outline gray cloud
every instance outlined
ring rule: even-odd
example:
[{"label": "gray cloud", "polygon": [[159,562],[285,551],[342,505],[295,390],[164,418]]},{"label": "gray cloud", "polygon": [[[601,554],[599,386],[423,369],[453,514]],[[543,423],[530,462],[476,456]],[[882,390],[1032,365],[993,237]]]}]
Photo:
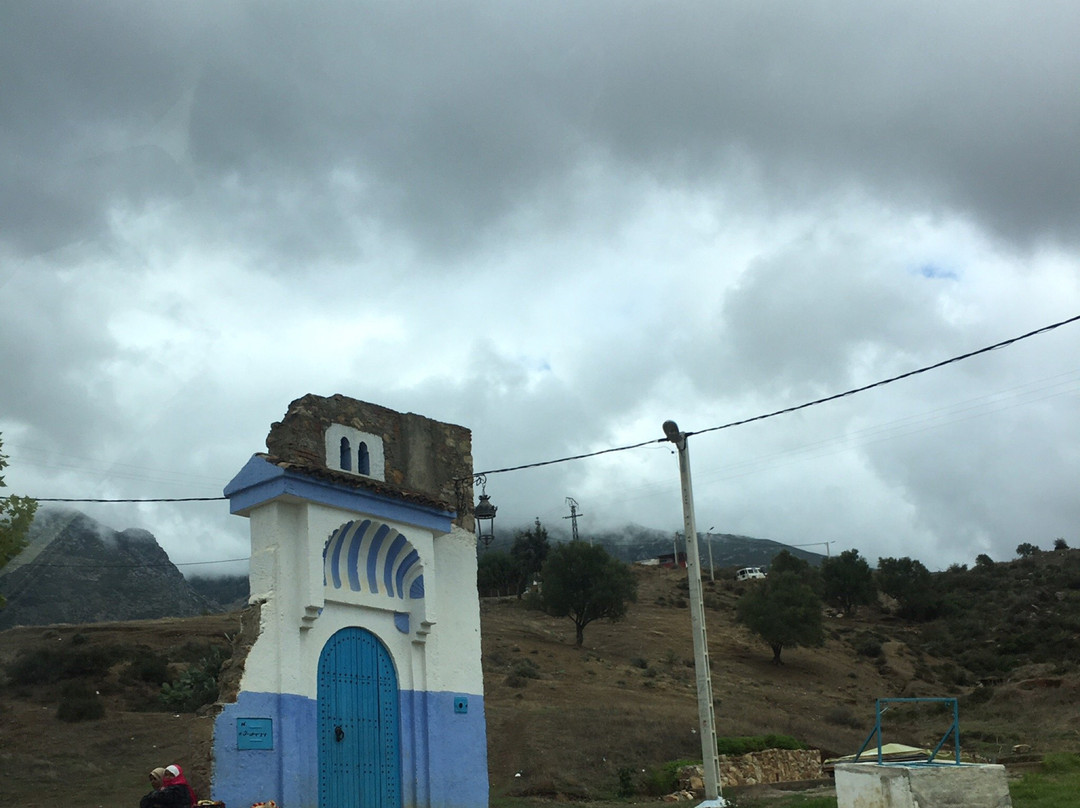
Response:
[{"label": "gray cloud", "polygon": [[[643,2],[540,6],[524,3],[250,5],[224,2],[178,6],[114,3],[9,6],[0,11],[0,223],[0,429],[26,459],[8,478],[27,493],[170,495],[220,488],[255,450],[290,400],[307,392],[346,394],[472,427],[477,467],[516,465],[658,437],[666,417],[691,431],[758,414],[914,368],[1069,315],[1077,306],[1080,104],[1073,4],[1009,6],[801,3],[764,6]],[[1024,399],[1034,379],[1070,373],[1074,338],[1060,335],[861,399],[694,440],[702,506],[728,529],[791,541],[825,535],[883,556],[907,545],[937,563],[1067,532],[1075,524],[1072,378],[1055,397]],[[677,476],[667,446],[492,480],[508,519],[559,518],[565,495],[577,496],[593,518],[678,526]],[[243,545],[242,521],[163,508],[123,510],[124,519],[164,532],[177,549],[193,534],[202,552]],[[960,401],[996,395],[1015,402],[986,414],[983,429],[963,421]],[[919,413],[946,409],[943,425]]]},{"label": "gray cloud", "polygon": [[[367,220],[407,232],[434,251],[468,249],[520,210],[561,204],[582,166],[595,163],[653,174],[668,184],[744,182],[750,165],[776,206],[801,206],[853,183],[907,206],[957,207],[1017,240],[1074,239],[1080,196],[1076,160],[1080,102],[1070,88],[1080,60],[1069,38],[1078,14],[1069,3],[979,10],[914,4],[741,7],[709,4],[601,3],[547,10],[530,5],[449,4],[436,9],[377,5],[267,6],[257,14],[229,3],[178,9],[122,4],[69,7],[62,16],[45,5],[6,10],[5,74],[12,77],[2,106],[6,120],[3,211],[17,225],[9,237],[28,252],[106,233],[109,208],[188,199],[189,214],[209,230],[223,210],[241,208],[249,224],[234,235],[249,242],[283,232],[275,248],[354,250],[351,222]],[[307,206],[318,214],[316,227],[297,224]],[[334,186],[333,178],[349,178],[349,194]]]}]

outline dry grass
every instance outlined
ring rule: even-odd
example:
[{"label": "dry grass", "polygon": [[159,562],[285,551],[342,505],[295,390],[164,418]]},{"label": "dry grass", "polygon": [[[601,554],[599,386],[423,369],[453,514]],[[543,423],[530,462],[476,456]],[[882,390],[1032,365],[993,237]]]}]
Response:
[{"label": "dry grass", "polygon": [[[515,599],[483,601],[481,612],[490,783],[493,800],[510,807],[513,795],[540,795],[547,798],[612,799],[622,768],[639,773],[679,758],[701,758],[690,620],[684,601],[685,572],[638,568],[639,600],[622,623],[593,623],[586,628],[584,648],[575,648],[572,622],[548,617]],[[708,627],[718,730],[722,736],[787,734],[834,755],[855,752],[873,725],[875,698],[905,696],[965,696],[971,688],[958,688],[950,661],[922,656],[909,646],[910,627],[867,610],[854,619],[828,618],[824,648],[784,650],[782,666],[772,666],[770,648],[733,622],[738,586],[726,581],[706,585]],[[206,790],[211,720],[202,717],[128,711],[131,697],[115,671],[107,684],[105,718],[71,725],[56,720],[57,685],[0,691],[0,805],[40,808],[135,804],[145,789],[145,772],[164,761],[186,763],[198,790]],[[962,702],[960,719],[966,749],[991,757],[1009,752],[1014,744],[1029,743],[1036,752],[1076,751],[1080,743],[1080,719],[1074,707],[1080,688],[1075,676],[1061,676],[1045,666],[1029,666],[988,692],[988,698]],[[21,649],[67,641],[78,631],[92,644],[146,645],[153,649],[203,643],[238,631],[237,614],[188,619],[75,627],[15,629],[0,634],[0,665],[9,662]],[[925,745],[936,741],[949,724],[946,717],[926,711],[900,710],[886,716],[886,740]],[[868,654],[876,637],[882,653]]]}]

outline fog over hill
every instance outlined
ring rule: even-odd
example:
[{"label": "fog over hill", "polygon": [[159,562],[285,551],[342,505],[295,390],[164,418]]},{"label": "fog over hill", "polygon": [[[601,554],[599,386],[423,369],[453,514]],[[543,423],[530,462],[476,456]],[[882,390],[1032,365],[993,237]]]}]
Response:
[{"label": "fog over hill", "polygon": [[[711,548],[713,566],[718,567],[767,566],[776,555],[785,550],[818,566],[826,556],[771,540],[723,533],[708,533],[699,531],[699,551],[703,565],[709,565]],[[617,558],[631,563],[656,558],[663,555],[671,556],[677,543],[679,553],[685,553],[685,544],[680,533],[677,540],[674,533],[635,525],[628,525],[621,528],[579,534],[580,539],[601,545]],[[488,549],[509,551],[516,536],[523,531],[531,529],[532,525],[516,527],[496,527],[496,537]],[[560,525],[551,526],[543,524],[552,543],[571,541],[571,531]]]}]

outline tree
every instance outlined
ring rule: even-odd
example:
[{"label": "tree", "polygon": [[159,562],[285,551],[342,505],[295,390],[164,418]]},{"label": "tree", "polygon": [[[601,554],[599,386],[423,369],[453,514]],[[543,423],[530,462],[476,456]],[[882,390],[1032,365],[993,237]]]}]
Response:
[{"label": "tree", "polygon": [[813,574],[812,568],[807,560],[797,557],[786,549],[781,551],[774,557],[770,563],[769,568],[770,573],[777,573],[792,572],[804,578]]},{"label": "tree", "polygon": [[769,578],[752,587],[737,603],[737,619],[766,642],[773,651],[773,664],[782,665],[781,652],[785,647],[818,646],[824,642],[820,599],[811,586],[796,573],[789,571],[774,572],[770,569]]},{"label": "tree", "polygon": [[1055,539],[1053,546],[1054,551],[1061,551],[1069,549],[1069,546],[1067,542],[1064,538],[1059,537]]},{"label": "tree", "polygon": [[879,558],[877,577],[879,588],[888,595],[896,599],[900,606],[899,613],[903,616],[915,620],[930,620],[937,616],[942,607],[942,600],[929,570],[920,562],[907,557],[901,558]]},{"label": "tree", "polygon": [[1029,542],[1025,542],[1017,545],[1016,552],[1017,556],[1021,558],[1028,558],[1041,552],[1038,546]]},{"label": "tree", "polygon": [[477,585],[479,594],[483,597],[502,596],[509,595],[515,592],[519,579],[518,568],[509,554],[505,551],[489,550],[480,555],[477,566]]},{"label": "tree", "polygon": [[806,560],[797,556],[785,549],[772,558],[769,567],[769,575],[791,572],[813,589],[819,598],[824,597],[824,587],[821,572]]},{"label": "tree", "polygon": [[821,568],[825,600],[842,608],[845,614],[852,615],[858,606],[874,603],[877,597],[877,587],[873,577],[873,572],[868,562],[860,556],[858,550],[853,549],[842,552],[839,556],[825,559]]},{"label": "tree", "polygon": [[991,557],[984,553],[977,556],[975,560],[975,568],[981,570],[992,570],[994,567],[994,563]]},{"label": "tree", "polygon": [[538,516],[533,528],[517,533],[510,550],[510,556],[517,568],[517,585],[516,594],[520,598],[533,579],[541,570],[550,550],[547,530],[542,526]]},{"label": "tree", "polygon": [[[26,536],[37,509],[37,501],[28,497],[11,496],[0,498],[0,570],[26,546]],[[0,437],[0,472],[8,466],[7,457],[2,451],[3,445]],[[3,476],[0,476],[0,488],[6,487]],[[4,600],[0,596],[0,607],[4,606]]]},{"label": "tree", "polygon": [[624,617],[630,603],[637,602],[637,582],[628,566],[610,555],[599,545],[594,546],[581,541],[573,541],[552,547],[542,570],[541,604],[544,612],[557,617],[571,617],[576,629],[576,646],[582,646],[584,628],[591,622],[601,618],[616,621]]}]

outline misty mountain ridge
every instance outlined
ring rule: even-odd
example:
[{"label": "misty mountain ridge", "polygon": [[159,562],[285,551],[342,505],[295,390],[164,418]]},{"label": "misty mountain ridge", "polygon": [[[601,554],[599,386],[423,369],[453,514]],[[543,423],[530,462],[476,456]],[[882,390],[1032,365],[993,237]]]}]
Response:
[{"label": "misty mountain ridge", "polygon": [[[184,577],[150,531],[134,528],[117,531],[74,509],[47,507],[39,510],[29,531],[27,547],[0,572],[0,594],[7,598],[8,606],[0,611],[0,630],[19,625],[44,625],[58,623],[87,623],[192,616],[241,608],[247,603],[248,583],[247,576]],[[766,566],[783,549],[818,566],[824,556],[769,540],[719,533],[700,535],[699,546],[704,571],[709,569],[711,548],[712,564],[715,569],[748,566]],[[674,533],[630,524],[624,528],[590,532],[580,538],[601,545],[617,558],[630,563],[672,555]],[[519,533],[533,525],[517,528],[500,528],[490,547],[479,552],[508,551]],[[562,525],[546,526],[551,543],[570,542],[572,530]],[[679,553],[685,553],[685,544],[679,540]]]},{"label": "misty mountain ridge", "polygon": [[[698,530],[699,554],[703,565],[708,569],[711,549],[713,566],[717,568],[755,566],[767,567],[775,556],[784,550],[818,567],[827,556],[771,540],[726,533],[706,533]],[[676,540],[673,532],[631,524],[621,528],[587,532],[579,531],[579,539],[601,545],[613,556],[630,564],[673,555]],[[509,551],[516,537],[534,525],[513,527],[496,526],[496,536],[487,550]],[[561,524],[553,526],[541,522],[551,543],[569,542],[573,532]],[[680,532],[677,542],[679,554],[685,553],[686,547]]]},{"label": "misty mountain ridge", "polygon": [[26,549],[0,572],[0,592],[7,600],[7,606],[0,611],[0,630],[19,625],[43,625],[57,623],[78,623],[194,616],[221,609],[219,605],[196,592],[169,558],[152,533],[141,529],[112,530],[79,511],[59,508],[41,508],[31,526]]}]

